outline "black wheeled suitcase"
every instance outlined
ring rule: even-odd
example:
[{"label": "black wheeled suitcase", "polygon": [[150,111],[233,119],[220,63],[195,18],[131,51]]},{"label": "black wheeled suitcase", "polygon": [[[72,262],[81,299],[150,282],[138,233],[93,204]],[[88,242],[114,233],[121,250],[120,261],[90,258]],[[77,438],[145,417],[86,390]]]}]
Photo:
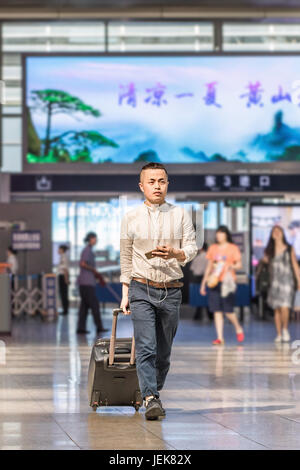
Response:
[{"label": "black wheeled suitcase", "polygon": [[141,407],[143,402],[139,387],[135,363],[135,345],[134,338],[116,338],[117,318],[122,309],[118,308],[113,310],[113,315],[112,334],[110,339],[106,338],[98,339],[95,343],[92,350],[88,374],[88,390],[89,402],[94,411],[100,406],[133,406],[137,411]]}]

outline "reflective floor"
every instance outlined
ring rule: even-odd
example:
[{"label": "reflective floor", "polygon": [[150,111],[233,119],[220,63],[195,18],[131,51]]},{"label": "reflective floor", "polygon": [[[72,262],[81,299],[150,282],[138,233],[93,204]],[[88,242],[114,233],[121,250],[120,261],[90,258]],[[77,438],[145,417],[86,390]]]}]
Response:
[{"label": "reflective floor", "polygon": [[[14,320],[12,337],[2,337],[6,344],[6,350],[0,346],[0,449],[9,449],[196,449],[300,449],[300,355],[294,347],[300,348],[300,323],[292,322],[290,329],[292,340],[299,340],[299,344],[285,344],[277,346],[273,343],[274,328],[271,322],[245,321],[246,343],[242,346],[237,346],[231,325],[226,324],[225,333],[226,343],[224,347],[214,347],[210,344],[215,335],[213,325],[185,319],[181,321],[173,349],[172,364],[165,389],[160,393],[168,416],[162,421],[146,422],[142,410],[136,414],[133,408],[101,408],[95,413],[88,406],[86,387],[88,362],[94,337],[94,328],[90,317],[89,324],[92,333],[86,337],[76,337],[76,317],[75,313],[67,317],[60,317],[56,324],[46,324],[35,318]],[[130,318],[120,317],[118,336],[128,336],[132,330]],[[109,310],[104,317],[105,326],[110,326]]]}]

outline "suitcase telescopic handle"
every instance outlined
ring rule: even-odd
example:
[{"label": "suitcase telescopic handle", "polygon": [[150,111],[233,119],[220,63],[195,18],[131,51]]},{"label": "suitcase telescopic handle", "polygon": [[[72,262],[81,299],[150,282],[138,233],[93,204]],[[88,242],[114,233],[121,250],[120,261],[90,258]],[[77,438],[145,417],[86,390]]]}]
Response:
[{"label": "suitcase telescopic handle", "polygon": [[[118,314],[123,312],[123,309],[119,308],[115,308],[117,309],[113,309],[113,314],[112,331],[109,348],[109,365],[113,365],[114,362],[115,350],[116,335],[117,323]],[[132,339],[132,343],[130,359],[129,365],[134,365],[135,361],[135,339],[133,335]]]},{"label": "suitcase telescopic handle", "polygon": [[123,309],[119,308],[115,308],[117,309],[113,309],[113,314],[114,316],[118,316],[118,314],[123,312]]}]

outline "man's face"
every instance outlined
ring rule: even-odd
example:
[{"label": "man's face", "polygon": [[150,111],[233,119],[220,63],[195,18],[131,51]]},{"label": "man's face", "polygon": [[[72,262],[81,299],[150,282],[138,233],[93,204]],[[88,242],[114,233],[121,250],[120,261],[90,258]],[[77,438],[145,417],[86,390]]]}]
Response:
[{"label": "man's face", "polygon": [[148,169],[141,172],[141,180],[139,184],[140,190],[144,193],[145,197],[150,203],[155,204],[160,204],[164,202],[165,197],[167,193],[168,185],[168,181],[166,172],[162,169]]},{"label": "man's face", "polygon": [[90,239],[90,244],[91,246],[95,246],[97,243],[97,239],[98,238],[94,237]]}]

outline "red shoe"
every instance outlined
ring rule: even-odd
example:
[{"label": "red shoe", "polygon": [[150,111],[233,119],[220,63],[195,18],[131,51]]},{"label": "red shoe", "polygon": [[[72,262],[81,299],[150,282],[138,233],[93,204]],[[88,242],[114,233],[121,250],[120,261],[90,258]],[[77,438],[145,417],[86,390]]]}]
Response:
[{"label": "red shoe", "polygon": [[237,336],[237,341],[241,343],[242,342],[243,342],[245,337],[243,331],[242,333],[238,333]]},{"label": "red shoe", "polygon": [[211,342],[213,343],[211,344],[216,345],[224,345],[225,341],[223,340],[217,339]]}]

